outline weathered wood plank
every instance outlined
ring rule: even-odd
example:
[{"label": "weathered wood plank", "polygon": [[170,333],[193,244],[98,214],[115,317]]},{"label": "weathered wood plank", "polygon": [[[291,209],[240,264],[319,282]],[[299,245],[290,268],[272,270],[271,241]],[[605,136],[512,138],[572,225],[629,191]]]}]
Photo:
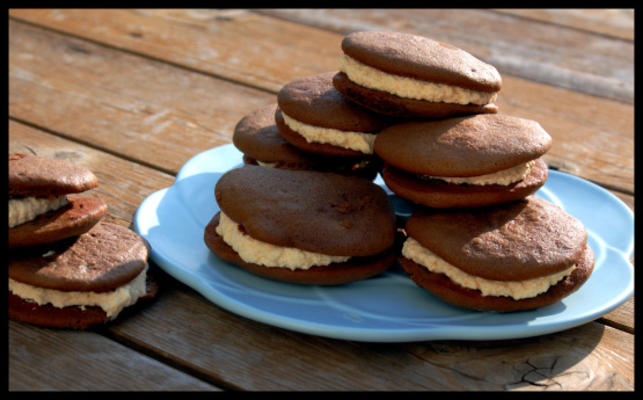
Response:
[{"label": "weathered wood plank", "polygon": [[[469,348],[465,344],[454,342],[440,342],[410,346],[409,351],[421,359],[430,363],[441,372],[436,376],[442,377],[444,385],[468,390],[489,388],[496,390],[545,391],[574,390],[580,391],[634,390],[633,353],[634,336],[596,323],[590,323],[560,333],[525,339],[480,343],[474,348]],[[464,351],[468,357],[454,357]]]},{"label": "weathered wood plank", "polygon": [[[143,162],[175,172],[189,157],[208,148],[229,141],[234,124],[245,114],[262,105],[275,101],[274,95],[189,72],[164,64],[15,22],[10,22],[10,116],[41,126]],[[633,144],[634,108],[630,106],[516,78],[507,79],[498,101],[502,112],[530,118],[540,122],[554,139],[554,145],[546,160],[557,169],[633,194]],[[326,51],[306,55],[307,64],[299,66],[305,70],[292,69],[296,61],[278,64],[291,78],[319,72],[319,65],[336,59],[326,54],[339,43],[340,35],[334,35],[335,41],[316,42],[318,30],[297,25],[299,42],[262,41],[256,46],[262,49],[262,59],[281,52],[308,49],[314,45]],[[257,25],[273,24],[278,20],[251,15]],[[269,38],[276,28],[255,27],[253,32],[262,32]],[[153,142],[165,145],[156,147],[156,153],[144,151]],[[233,25],[247,17],[243,15],[226,23]],[[254,35],[236,38],[240,40],[255,40]]]},{"label": "weathered wood plank", "polygon": [[16,118],[140,162],[174,173],[193,155],[221,144],[230,142],[234,126],[244,114],[276,100],[273,95],[147,59],[35,28],[19,23],[10,23],[10,115]]},{"label": "weathered wood plank", "polygon": [[279,9],[275,10],[261,10],[262,13],[342,33],[358,30],[396,30],[428,36],[460,47],[497,67],[502,74],[507,74],[592,95],[618,100],[632,104],[634,96],[634,43],[585,31],[523,18],[517,18],[513,15],[472,9],[404,9],[400,10],[382,9],[322,9],[297,9],[291,10]]},{"label": "weathered wood plank", "polygon": [[[568,27],[486,10],[442,9],[340,9],[271,9],[258,11],[266,14],[344,34],[354,30],[397,30],[420,34],[448,42],[463,48],[498,67],[499,72],[633,104],[634,43]],[[12,10],[10,16],[182,64],[195,68],[274,90],[293,78],[292,72],[315,73],[335,69],[338,38],[323,31],[311,30],[302,37],[296,25],[261,18],[243,10]],[[559,10],[554,16],[571,21],[579,20],[579,13],[572,10]],[[264,49],[274,47],[273,43],[287,44],[289,48],[279,47],[279,52],[269,53],[267,63]],[[254,46],[237,46],[240,40],[247,40]],[[622,30],[633,36],[633,23]],[[596,10],[593,15],[603,15],[609,11]],[[609,22],[601,20],[600,26],[609,26]],[[281,64],[291,64],[290,68],[283,70]],[[324,43],[334,43],[336,48],[328,47]],[[334,56],[329,59],[316,53]]]},{"label": "weathered wood plank", "polygon": [[634,304],[635,300],[633,295],[625,302],[614,310],[600,318],[599,322],[603,323],[624,331],[634,334],[635,332],[635,308]]},{"label": "weathered wood plank", "polygon": [[8,390],[13,391],[82,391],[125,390],[168,391],[179,390],[220,391],[217,387],[202,381],[91,331],[77,331],[44,329],[10,320],[8,332]]},{"label": "weathered wood plank", "polygon": [[282,85],[296,77],[335,69],[339,53],[339,42],[336,34],[316,29],[307,29],[303,35],[299,24],[289,23],[272,18],[268,18],[243,10],[147,10],[11,10],[12,17],[149,56],[274,92],[278,91]]},{"label": "weathered wood plank", "polygon": [[[541,337],[513,341],[481,342],[423,342],[407,344],[376,344],[326,339],[280,329],[232,315],[211,304],[195,293],[180,286],[159,300],[161,305],[111,328],[124,337],[145,338],[145,343],[160,352],[171,352],[178,362],[187,363],[190,369],[212,375],[229,387],[241,387],[251,390],[553,390],[631,390],[633,386],[633,335],[593,322],[569,331]],[[176,327],[175,320],[186,322]],[[261,369],[262,374],[251,373]],[[161,333],[157,326],[165,327]]]},{"label": "weathered wood plank", "polygon": [[634,41],[634,9],[495,9],[494,11],[516,15],[527,18],[539,20],[547,23],[563,25],[569,27],[598,33],[629,41]]}]

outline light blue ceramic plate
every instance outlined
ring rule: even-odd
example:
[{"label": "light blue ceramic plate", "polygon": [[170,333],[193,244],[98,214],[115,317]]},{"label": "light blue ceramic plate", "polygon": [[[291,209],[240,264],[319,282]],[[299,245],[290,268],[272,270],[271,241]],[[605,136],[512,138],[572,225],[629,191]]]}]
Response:
[{"label": "light blue ceramic plate", "polygon": [[[230,144],[197,154],[183,166],[171,187],[153,193],[142,202],[134,218],[135,230],[152,245],[151,257],[164,271],[192,288],[220,307],[250,319],[287,329],[325,337],[372,342],[397,342],[444,339],[471,340],[509,339],[539,335],[564,330],[593,320],[617,307],[633,294],[633,267],[628,260],[633,251],[633,212],[617,198],[597,185],[567,174],[551,171],[547,182],[536,194],[560,206],[587,226],[589,244],[595,253],[596,262],[593,274],[579,290],[556,304],[533,311],[503,314],[471,311],[450,306],[419,287],[406,277],[399,266],[377,277],[338,287],[301,286],[264,279],[220,260],[209,251],[203,241],[203,229],[218,209],[214,196],[214,185],[224,172],[241,165],[241,154]],[[413,207],[401,199],[392,197],[398,214],[408,215]],[[385,187],[379,177],[376,182]]]}]

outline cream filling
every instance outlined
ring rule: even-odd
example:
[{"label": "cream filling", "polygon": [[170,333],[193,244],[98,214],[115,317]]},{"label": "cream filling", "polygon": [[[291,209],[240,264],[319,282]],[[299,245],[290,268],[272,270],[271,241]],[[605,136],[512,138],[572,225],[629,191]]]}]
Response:
[{"label": "cream filling", "polygon": [[[70,306],[79,306],[82,308],[89,306],[98,306],[104,310],[108,319],[114,319],[120,312],[124,308],[134,304],[141,297],[146,294],[146,275],[148,267],[147,264],[138,276],[128,283],[119,287],[114,290],[105,292],[64,291],[42,288],[19,282],[9,278],[9,290],[16,295],[25,300],[37,303],[39,305],[50,304],[58,308],[62,308]],[[86,266],[82,265],[77,268],[86,268]]]},{"label": "cream filling", "polygon": [[275,167],[277,163],[275,162],[265,162],[257,160],[256,161],[259,166],[271,168],[273,168]]},{"label": "cream filling", "polygon": [[484,185],[492,185],[494,184],[506,186],[524,179],[529,173],[531,169],[535,164],[534,160],[521,164],[517,166],[499,171],[493,173],[470,177],[445,177],[426,175],[420,175],[420,179],[439,179],[450,183],[459,184]]},{"label": "cream filling", "polygon": [[47,212],[58,209],[68,204],[67,197],[63,195],[54,198],[34,197],[29,197],[14,199],[9,199],[8,203],[9,215],[9,228],[11,228],[34,219],[38,216]]},{"label": "cream filling", "polygon": [[235,250],[244,261],[269,267],[281,267],[288,268],[292,270],[301,269],[308,269],[313,266],[318,265],[328,265],[335,262],[343,262],[351,258],[346,256],[334,256],[301,250],[296,248],[278,246],[257,240],[243,233],[239,229],[239,225],[221,211],[219,224],[215,231],[222,237],[225,242]]},{"label": "cream filling", "polygon": [[289,116],[282,111],[283,118],[288,127],[302,136],[310,143],[324,143],[333,145],[348,149],[359,151],[365,154],[373,154],[373,148],[376,134],[351,131],[344,131],[335,129],[319,127],[300,122]]},{"label": "cream filling", "polygon": [[364,87],[387,92],[400,97],[413,99],[466,105],[469,104],[484,105],[494,101],[497,96],[497,92],[482,92],[445,84],[428,82],[408,77],[390,74],[364,64],[344,54],[340,59],[339,69],[347,75],[350,80]]},{"label": "cream filling", "polygon": [[551,287],[571,274],[576,265],[575,264],[568,268],[560,272],[546,276],[522,281],[505,281],[491,280],[474,276],[467,273],[447,262],[443,259],[423,246],[413,238],[409,237],[405,242],[402,249],[402,255],[407,258],[421,265],[432,272],[445,274],[449,279],[463,287],[475,290],[479,290],[483,296],[503,296],[510,297],[516,300],[534,297],[547,291]]}]

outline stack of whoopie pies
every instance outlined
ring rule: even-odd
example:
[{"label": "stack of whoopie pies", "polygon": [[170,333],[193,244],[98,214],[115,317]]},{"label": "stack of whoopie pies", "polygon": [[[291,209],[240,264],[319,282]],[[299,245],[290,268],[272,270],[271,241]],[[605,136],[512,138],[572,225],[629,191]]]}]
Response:
[{"label": "stack of whoopie pies", "polygon": [[371,181],[379,171],[386,185],[399,196],[415,204],[415,212],[407,219],[399,262],[414,282],[450,303],[467,308],[502,312],[535,308],[554,303],[580,287],[590,275],[595,261],[583,225],[558,207],[533,195],[548,178],[548,169],[542,157],[551,147],[551,136],[535,121],[501,114],[494,102],[503,83],[497,69],[454,46],[419,36],[394,32],[354,32],[343,38],[339,71],[298,79],[283,86],[275,104],[244,117],[235,128],[233,142],[244,154],[245,166],[224,175],[215,187],[215,196],[221,210],[205,228],[205,243],[221,258],[268,278],[311,284],[342,284],[377,274],[388,267],[395,234],[395,220],[389,200]]},{"label": "stack of whoopie pies", "polygon": [[407,235],[398,260],[414,282],[451,304],[466,308],[501,312],[536,308],[554,303],[580,287],[591,274],[595,258],[587,243],[587,234],[583,225],[558,207],[532,195],[546,182],[548,171],[542,157],[551,147],[551,137],[536,121],[501,114],[493,102],[502,84],[500,75],[494,67],[453,46],[419,36],[386,32],[356,32],[344,37],[341,70],[333,79],[336,88],[348,98],[374,111],[408,120],[388,127],[378,133],[373,149],[383,162],[382,178],[388,187],[399,196],[414,203],[417,207],[404,226]]},{"label": "stack of whoopie pies", "polygon": [[241,119],[234,128],[233,143],[243,154],[244,166],[226,173],[217,183],[214,192],[220,210],[204,229],[204,240],[208,248],[222,259],[263,277],[300,284],[335,285],[357,281],[379,274],[396,262],[396,220],[391,202],[383,189],[372,182],[382,168],[381,159],[374,154],[374,141],[379,132],[395,121],[390,117],[361,106],[346,98],[333,85],[334,71],[295,80],[287,84],[279,91],[276,103],[252,112]]},{"label": "stack of whoopie pies", "polygon": [[9,318],[46,327],[83,329],[115,319],[123,309],[136,303],[140,300],[155,297],[157,286],[147,273],[147,261],[149,246],[145,240],[132,231],[119,225],[102,221],[108,207],[100,198],[78,195],[97,186],[98,182],[94,174],[85,168],[67,161],[18,153],[9,154],[8,184],[9,188]]}]

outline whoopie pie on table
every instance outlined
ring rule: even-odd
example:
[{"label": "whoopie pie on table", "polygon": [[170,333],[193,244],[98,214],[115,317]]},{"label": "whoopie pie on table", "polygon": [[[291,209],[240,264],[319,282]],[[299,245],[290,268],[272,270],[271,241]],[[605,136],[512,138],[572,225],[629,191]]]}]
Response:
[{"label": "whoopie pie on table", "polygon": [[47,327],[79,329],[84,329],[116,319],[123,309],[156,297],[158,284],[148,273],[147,261],[149,250],[147,242],[133,231],[117,224],[100,221],[87,232],[78,236],[35,248],[25,248],[12,252],[9,261],[9,315],[11,319]]},{"label": "whoopie pie on table", "polygon": [[9,154],[9,248],[8,278],[9,284],[9,318],[41,326],[57,328],[84,329],[116,319],[123,309],[156,296],[158,285],[149,275],[147,261],[150,246],[144,239],[128,228],[101,220],[108,206],[99,198],[86,196],[71,197],[71,194],[80,193],[98,186],[98,180],[92,172],[81,166],[67,161],[18,153]]},{"label": "whoopie pie on table", "polygon": [[50,243],[80,234],[88,230],[102,218],[107,209],[106,203],[98,197],[82,196],[70,196],[98,187],[98,181],[94,174],[86,168],[67,161],[21,153],[11,153],[9,157],[8,171],[9,201],[9,248],[15,248]]}]

